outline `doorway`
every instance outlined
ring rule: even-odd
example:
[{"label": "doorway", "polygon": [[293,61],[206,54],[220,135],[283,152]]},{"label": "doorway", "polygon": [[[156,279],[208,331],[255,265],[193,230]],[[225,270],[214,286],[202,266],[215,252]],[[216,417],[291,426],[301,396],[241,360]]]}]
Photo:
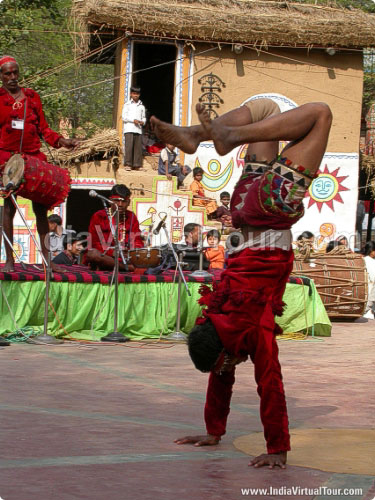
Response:
[{"label": "doorway", "polygon": [[[90,220],[93,214],[97,211],[103,209],[103,203],[97,198],[89,197],[89,189],[78,189],[72,188],[66,203],[66,227],[74,230],[77,234],[83,232],[87,232],[89,227]],[[110,194],[110,189],[106,190],[100,190],[99,193],[107,198]]]},{"label": "doorway", "polygon": [[177,55],[177,49],[175,45],[169,44],[158,44],[142,42],[134,42],[133,69],[133,78],[130,85],[141,87],[141,99],[146,109],[147,120],[150,116],[154,115],[164,121],[171,123],[173,122],[173,111],[175,76],[175,62]]}]

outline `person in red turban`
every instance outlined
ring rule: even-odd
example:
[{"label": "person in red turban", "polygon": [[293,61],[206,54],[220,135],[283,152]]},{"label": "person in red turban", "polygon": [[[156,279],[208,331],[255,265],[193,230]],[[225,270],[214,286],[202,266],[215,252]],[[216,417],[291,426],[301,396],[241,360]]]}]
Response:
[{"label": "person in red turban", "polygon": [[[2,56],[0,60],[0,77],[2,84],[0,91],[0,175],[2,175],[6,164],[10,157],[17,153],[21,153],[24,159],[26,167],[29,158],[46,161],[46,157],[40,150],[41,145],[40,136],[50,145],[55,148],[73,148],[80,142],[75,139],[67,139],[50,129],[44,115],[40,97],[33,89],[19,87],[19,66],[14,58],[10,56]],[[48,235],[49,229],[47,217],[47,211],[49,207],[33,201],[33,210],[36,216],[36,223],[43,254],[47,258],[48,248]],[[10,198],[4,198],[3,230],[10,242],[13,243],[13,220],[16,209]],[[14,271],[14,258],[11,247],[5,241],[6,261],[2,271],[9,272]],[[68,192],[70,186],[66,186]],[[53,263],[51,267],[56,267]]]}]

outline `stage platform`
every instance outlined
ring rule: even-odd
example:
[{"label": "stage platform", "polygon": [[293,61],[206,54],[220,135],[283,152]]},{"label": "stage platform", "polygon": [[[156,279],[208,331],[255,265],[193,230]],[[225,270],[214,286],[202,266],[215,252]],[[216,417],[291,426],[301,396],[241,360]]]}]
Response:
[{"label": "stage platform", "polygon": [[[112,272],[93,272],[84,267],[66,267],[66,273],[55,273],[50,285],[50,304],[48,319],[49,333],[58,337],[98,341],[104,335],[113,331],[113,302],[114,288],[110,286],[112,279]],[[132,273],[119,273],[119,301],[118,330],[134,340],[155,339],[175,331],[177,312],[177,277],[175,271],[168,271],[158,275],[148,275]],[[30,327],[39,332],[43,331],[45,287],[42,266],[26,265],[23,270],[20,265],[16,264],[14,273],[4,273],[0,267],[0,312],[2,320],[0,326],[0,335],[6,335],[21,328]],[[309,330],[315,336],[330,336],[331,324],[314,284],[311,279],[292,277],[287,285],[283,300],[286,304],[284,315],[276,320],[285,332],[296,332]],[[215,271],[213,278],[195,279],[185,273],[186,279],[191,296],[189,298],[183,286],[181,298],[181,330],[187,333],[191,330],[201,309],[197,302],[200,296],[199,289],[202,283],[208,284],[213,280],[220,280],[220,271]]]},{"label": "stage platform", "polygon": [[[373,390],[373,354],[375,347],[374,321],[362,319],[352,323],[334,323],[331,337],[278,343],[287,400],[292,446],[286,470],[248,467],[248,463],[257,451],[256,447],[243,451],[238,441],[263,432],[259,414],[259,402],[251,361],[238,365],[226,435],[218,446],[198,447],[174,444],[174,439],[189,435],[199,435],[205,432],[203,413],[208,375],[195,369],[187,353],[186,345],[151,342],[131,342],[120,345],[67,343],[55,346],[21,344],[0,348],[2,383],[0,387],[0,415],[2,426],[1,483],[0,496],[5,500],[227,500],[372,500],[375,495],[373,442],[371,433],[374,427]],[[368,449],[364,454],[360,435],[368,435]],[[313,430],[325,434],[324,439],[311,439]],[[341,434],[346,430],[351,433],[344,442]],[[324,468],[328,460],[334,465],[331,469]],[[312,463],[312,459],[320,458],[320,464]],[[350,461],[351,470],[342,468]],[[262,453],[266,449],[262,440]]]}]

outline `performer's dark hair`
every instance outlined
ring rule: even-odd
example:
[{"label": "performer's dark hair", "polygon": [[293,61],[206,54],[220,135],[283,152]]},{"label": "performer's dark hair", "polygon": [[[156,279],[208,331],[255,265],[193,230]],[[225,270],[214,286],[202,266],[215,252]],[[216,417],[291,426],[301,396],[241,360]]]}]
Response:
[{"label": "performer's dark hair", "polygon": [[314,234],[311,232],[309,231],[305,231],[299,235],[297,239],[297,241],[299,241],[303,239],[309,239],[314,237]]},{"label": "performer's dark hair", "polygon": [[69,244],[73,245],[72,244],[78,241],[84,241],[83,238],[78,237],[75,233],[72,233],[64,235],[63,242],[63,247],[66,251],[68,243]]},{"label": "performer's dark hair", "polygon": [[203,174],[204,172],[202,168],[200,167],[195,167],[193,170],[193,176],[195,177],[196,175]]},{"label": "performer's dark hair", "polygon": [[327,245],[325,251],[327,253],[331,252],[333,249],[341,245],[340,244],[338,241],[329,241]]},{"label": "performer's dark hair", "polygon": [[218,229],[214,229],[207,232],[206,236],[207,240],[209,237],[214,237],[218,239],[220,242],[221,235],[220,231],[216,230]]},{"label": "performer's dark hair", "polygon": [[200,227],[200,225],[196,223],[189,223],[184,226],[184,234],[187,235],[193,231],[196,227]]},{"label": "performer's dark hair", "polygon": [[50,214],[52,215],[48,216],[48,221],[52,223],[55,223],[60,226],[62,225],[62,219],[59,215],[55,214]]},{"label": "performer's dark hair", "polygon": [[127,186],[123,184],[117,184],[113,186],[110,193],[110,197],[113,196],[118,196],[125,199],[126,198],[130,197],[131,193],[131,192]]},{"label": "performer's dark hair", "polygon": [[348,240],[346,236],[345,235],[341,235],[334,240],[336,241],[341,245],[346,245],[348,244]]},{"label": "performer's dark hair", "polygon": [[206,322],[195,326],[190,332],[188,338],[188,348],[190,356],[196,368],[203,372],[208,372],[213,369],[218,358],[223,349],[223,346],[213,324],[210,320],[206,320]]},{"label": "performer's dark hair", "polygon": [[229,197],[230,199],[230,193],[225,191],[224,191],[220,193],[220,199],[223,199],[225,197]]},{"label": "performer's dark hair", "polygon": [[135,86],[131,86],[130,91],[131,92],[132,92],[140,94],[141,90],[140,87]]},{"label": "performer's dark hair", "polygon": [[365,245],[361,252],[364,256],[369,256],[371,252],[375,250],[375,242],[373,241],[367,241]]}]

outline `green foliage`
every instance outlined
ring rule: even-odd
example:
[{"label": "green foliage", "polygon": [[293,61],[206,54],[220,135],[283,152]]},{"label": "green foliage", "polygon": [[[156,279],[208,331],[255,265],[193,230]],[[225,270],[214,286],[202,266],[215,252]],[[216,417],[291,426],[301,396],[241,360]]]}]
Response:
[{"label": "green foliage", "polygon": [[3,0],[0,4],[0,14],[2,21],[0,28],[0,38],[1,54],[7,54],[15,57],[20,66],[22,80],[21,84],[37,91],[41,96],[46,117],[51,127],[57,130],[61,120],[69,120],[72,125],[72,136],[78,128],[89,135],[97,128],[104,128],[112,126],[113,81],[91,87],[78,89],[86,84],[113,77],[113,65],[74,64],[74,40],[69,30],[71,0]]},{"label": "green foliage", "polygon": [[375,74],[365,74],[364,77],[363,92],[362,113],[364,117],[366,115],[369,108],[372,103],[375,102]]},{"label": "green foliage", "polygon": [[349,9],[353,9],[354,8],[364,10],[365,12],[374,13],[375,11],[375,5],[372,0],[297,0],[298,2],[303,3],[328,6],[331,7],[341,7]]}]

